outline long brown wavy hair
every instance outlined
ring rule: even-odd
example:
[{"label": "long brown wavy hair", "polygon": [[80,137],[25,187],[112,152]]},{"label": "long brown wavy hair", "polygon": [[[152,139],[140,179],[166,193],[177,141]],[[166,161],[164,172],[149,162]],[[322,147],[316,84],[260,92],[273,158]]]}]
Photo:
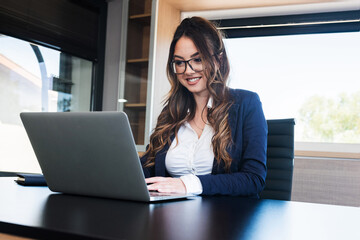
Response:
[{"label": "long brown wavy hair", "polygon": [[213,106],[207,111],[207,119],[215,133],[212,139],[213,152],[218,164],[224,161],[225,169],[229,171],[230,165],[232,160],[227,150],[232,145],[231,131],[228,122],[228,111],[231,105],[229,97],[229,90],[226,86],[230,68],[221,33],[212,22],[200,17],[192,17],[183,20],[176,30],[170,47],[167,68],[167,75],[171,85],[171,89],[168,94],[164,103],[164,107],[158,118],[156,127],[150,138],[149,146],[144,154],[148,156],[144,167],[153,167],[156,154],[160,152],[166,144],[171,144],[171,139],[175,134],[176,140],[179,128],[187,121],[191,121],[195,116],[196,104],[193,94],[186,89],[177,79],[176,75],[173,71],[171,66],[173,59],[175,46],[178,40],[184,36],[190,38],[194,43],[199,53],[204,65],[204,74],[207,79],[207,88],[209,92],[209,98],[212,97],[213,101]]}]

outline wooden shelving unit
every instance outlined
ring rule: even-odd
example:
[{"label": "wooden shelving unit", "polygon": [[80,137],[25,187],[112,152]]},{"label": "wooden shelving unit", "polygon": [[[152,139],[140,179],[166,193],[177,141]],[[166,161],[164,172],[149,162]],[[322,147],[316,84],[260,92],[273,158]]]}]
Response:
[{"label": "wooden shelving unit", "polygon": [[144,108],[146,107],[146,103],[127,103],[126,105],[125,103],[125,108]]},{"label": "wooden shelving unit", "polygon": [[142,24],[150,25],[151,18],[151,14],[150,13],[147,13],[143,14],[139,14],[130,16],[129,19],[136,21]]},{"label": "wooden shelving unit", "polygon": [[129,0],[129,14],[127,32],[126,62],[125,71],[124,97],[127,101],[124,105],[124,110],[128,115],[134,138],[137,145],[144,145],[145,134],[146,114],[148,80],[149,57],[149,53],[151,21],[151,10],[152,0]]}]

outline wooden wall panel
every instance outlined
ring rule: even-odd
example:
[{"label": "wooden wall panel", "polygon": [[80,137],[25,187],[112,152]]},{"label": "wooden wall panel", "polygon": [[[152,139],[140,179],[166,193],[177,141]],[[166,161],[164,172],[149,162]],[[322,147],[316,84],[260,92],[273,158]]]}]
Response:
[{"label": "wooden wall panel", "polygon": [[156,35],[155,60],[155,68],[153,81],[155,86],[153,94],[153,105],[154,107],[151,130],[155,126],[157,118],[160,113],[162,109],[161,105],[165,95],[167,94],[170,89],[170,85],[167,80],[166,70],[169,48],[175,31],[180,22],[180,10],[176,9],[165,0],[159,0],[158,6],[157,17]]},{"label": "wooden wall panel", "polygon": [[324,3],[338,1],[342,0],[266,0],[268,1],[260,0],[228,0],[224,1],[214,0],[196,0],[198,1],[190,0],[166,0],[175,7],[184,11],[194,11],[215,10],[224,9],[247,8],[263,7],[280,6],[284,6],[299,4],[320,3]]}]

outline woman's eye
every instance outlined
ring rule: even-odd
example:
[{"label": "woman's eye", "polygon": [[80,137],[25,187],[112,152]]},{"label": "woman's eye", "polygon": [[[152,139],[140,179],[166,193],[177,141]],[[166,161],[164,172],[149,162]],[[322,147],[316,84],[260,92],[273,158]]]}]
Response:
[{"label": "woman's eye", "polygon": [[195,58],[192,60],[196,63],[198,63],[202,62],[201,58]]},{"label": "woman's eye", "polygon": [[182,61],[174,61],[175,65],[180,66],[184,64],[184,62]]}]

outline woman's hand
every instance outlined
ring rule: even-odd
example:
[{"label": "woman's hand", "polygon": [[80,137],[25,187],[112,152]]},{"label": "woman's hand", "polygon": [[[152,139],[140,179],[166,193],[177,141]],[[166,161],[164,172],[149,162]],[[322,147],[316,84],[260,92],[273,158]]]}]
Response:
[{"label": "woman's hand", "polygon": [[148,185],[148,190],[151,191],[155,191],[168,193],[172,192],[177,193],[186,193],[186,188],[184,184],[180,178],[162,177],[152,177],[150,178],[146,178],[145,180]]}]

